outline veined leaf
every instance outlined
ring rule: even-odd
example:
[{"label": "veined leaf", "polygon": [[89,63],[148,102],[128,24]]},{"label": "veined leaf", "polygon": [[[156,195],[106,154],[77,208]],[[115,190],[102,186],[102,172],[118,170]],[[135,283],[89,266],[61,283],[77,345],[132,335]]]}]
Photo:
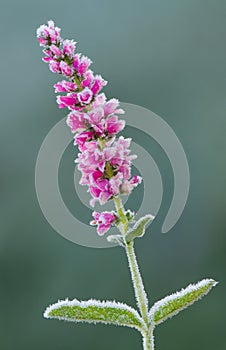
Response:
[{"label": "veined leaf", "polygon": [[112,301],[103,301],[93,300],[83,301],[79,301],[75,299],[71,301],[67,300],[60,301],[48,307],[45,312],[44,315],[45,318],[57,319],[62,320],[74,322],[78,322],[99,323],[117,325],[122,326],[126,326],[138,329],[140,331],[145,328],[144,323],[142,319],[139,315],[137,311],[125,304]]},{"label": "veined leaf", "polygon": [[167,319],[175,315],[207,294],[217,283],[217,282],[212,279],[205,279],[195,284],[190,284],[189,286],[182,290],[164,298],[153,305],[149,312],[149,320],[151,325],[157,325],[161,323]]},{"label": "veined leaf", "polygon": [[145,231],[145,227],[149,222],[154,220],[154,216],[150,215],[152,214],[148,214],[138,220],[131,229],[129,229],[127,234],[126,237],[126,242],[128,243],[135,239],[137,237],[141,237],[144,235]]}]

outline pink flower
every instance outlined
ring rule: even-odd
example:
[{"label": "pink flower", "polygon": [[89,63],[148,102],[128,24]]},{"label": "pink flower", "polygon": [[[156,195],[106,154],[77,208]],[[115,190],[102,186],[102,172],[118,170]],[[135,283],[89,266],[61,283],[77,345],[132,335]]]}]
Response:
[{"label": "pink flower", "polygon": [[88,113],[89,122],[91,125],[95,125],[99,123],[104,116],[104,111],[102,107],[96,107],[98,108],[94,108],[89,112]]},{"label": "pink flower", "polygon": [[[103,178],[104,174],[101,171],[97,170],[95,171],[89,175],[90,185],[89,190],[94,199],[99,201],[101,205],[105,204],[114,194],[114,193],[110,185],[109,180]],[[95,202],[91,201],[90,203],[91,205]]]},{"label": "pink flower", "polygon": [[77,103],[77,95],[73,93],[70,93],[65,96],[57,96],[57,102],[59,106],[57,107],[62,108],[64,108],[66,107],[70,108],[75,104]]},{"label": "pink flower", "polygon": [[81,104],[82,105],[86,105],[90,103],[92,99],[93,95],[92,91],[88,88],[84,88],[82,91],[77,94],[78,99]]},{"label": "pink flower", "polygon": [[100,93],[102,94],[97,95],[95,98],[94,102],[92,103],[92,107],[95,108],[100,106],[103,107],[106,101],[106,97],[104,93]]},{"label": "pink flower", "polygon": [[72,58],[74,55],[75,48],[76,46],[76,42],[72,40],[64,40],[62,44],[63,46],[63,53],[68,56]]},{"label": "pink flower", "polygon": [[73,71],[71,67],[69,66],[68,65],[66,62],[62,61],[60,63],[60,67],[63,75],[67,76],[65,77],[70,77],[72,75]]},{"label": "pink flower", "polygon": [[116,221],[117,217],[115,213],[112,211],[113,212],[108,212],[106,211],[101,213],[95,212],[94,211],[92,215],[94,219],[89,223],[92,225],[97,225],[97,231],[100,236],[107,232],[110,228],[112,224]]},{"label": "pink flower", "polygon": [[102,190],[99,188],[92,186],[91,187],[90,185],[89,190],[94,199],[90,200],[90,205],[94,207],[96,201],[98,200],[101,205],[105,204],[108,200],[112,198],[113,194],[110,190]]},{"label": "pink flower", "polygon": [[60,43],[61,39],[60,34],[60,28],[54,26],[56,25],[54,23],[51,19],[49,22],[48,20],[48,25],[41,25],[37,30],[37,34],[38,40],[41,46],[51,45],[52,44],[56,44]]},{"label": "pink flower", "polygon": [[66,81],[67,80],[62,80],[64,81],[59,82],[54,85],[55,91],[56,93],[61,92],[71,92],[77,89],[77,85],[75,83]]},{"label": "pink flower", "polygon": [[[81,143],[81,136],[84,136],[84,138],[92,137],[93,135],[92,134],[88,134],[80,133],[76,137],[76,143],[78,138],[79,142],[80,142],[79,146],[79,150],[83,153],[78,153],[78,158],[74,161],[79,164],[78,165],[78,169],[82,172],[82,177],[84,174],[88,181],[88,179],[86,176],[96,172],[98,169],[100,172],[100,177],[102,176],[105,168],[105,160],[103,151],[98,147],[98,143],[99,142],[90,140],[89,142]],[[88,184],[95,185],[91,177],[87,183]]]},{"label": "pink flower", "polygon": [[129,138],[126,139],[122,136],[120,136],[119,139],[114,142],[111,147],[105,147],[104,151],[106,159],[107,160],[109,160],[112,166],[119,166],[125,164],[131,165],[131,159],[133,159],[137,157],[135,156],[129,156],[130,151],[128,148],[130,145],[131,139]]},{"label": "pink flower", "polygon": [[68,116],[66,123],[70,127],[72,132],[79,132],[84,131],[87,127],[86,120],[84,116],[84,113],[81,113],[77,111],[72,111]]},{"label": "pink flower", "polygon": [[[89,191],[93,198],[90,203],[93,205],[97,199],[102,205],[114,196],[121,193],[126,194],[130,192],[141,181],[141,177],[134,177],[129,181],[131,169],[131,159],[133,159],[137,156],[130,155],[130,150],[128,148],[132,139],[126,139],[122,136],[116,141],[112,140],[106,143],[105,148],[102,150],[99,145],[99,142],[94,140],[94,133],[91,131],[84,131],[75,136],[75,144],[78,144],[81,152],[78,156],[76,163],[78,163],[78,168],[82,173],[80,184],[89,186]],[[105,166],[108,161],[108,168]],[[109,174],[109,165],[111,169]],[[86,119],[87,115],[83,118]]]},{"label": "pink flower", "polygon": [[41,37],[38,37],[38,40],[41,46],[45,46],[47,44],[47,40]]},{"label": "pink flower", "polygon": [[50,47],[51,52],[58,58],[62,56],[62,52],[56,45],[52,44]]},{"label": "pink flower", "polygon": [[88,57],[84,56],[82,56],[79,60],[78,66],[77,68],[77,72],[79,76],[80,74],[80,76],[84,74],[87,70],[92,62]]},{"label": "pink flower", "polygon": [[83,132],[82,132],[75,136],[74,141],[74,145],[79,145],[81,150],[83,150],[83,147],[85,143],[92,140],[94,133],[91,131],[85,131]]},{"label": "pink flower", "polygon": [[90,184],[95,187],[100,189],[101,190],[108,190],[109,188],[109,182],[108,180],[104,178],[104,176],[103,172],[99,171],[100,170],[96,170],[91,174],[90,175]]},{"label": "pink flower", "polygon": [[123,178],[123,174],[119,172],[115,175],[116,176],[111,177],[109,181],[111,188],[114,194],[119,194],[120,190],[119,189],[122,183]]},{"label": "pink flower", "polygon": [[122,114],[125,112],[121,109],[117,109],[117,108],[119,105],[119,101],[116,99],[114,98],[110,100],[105,103],[104,108],[105,115],[109,115],[114,113],[118,114]]},{"label": "pink flower", "polygon": [[59,74],[61,72],[60,63],[54,60],[50,60],[49,62],[49,66],[50,70],[54,73],[58,73]]},{"label": "pink flower", "polygon": [[94,95],[100,92],[100,91],[103,87],[107,85],[107,81],[104,80],[101,76],[102,75],[96,75],[94,79],[93,86],[92,84],[91,91],[92,91]]},{"label": "pink flower", "polygon": [[48,63],[49,62],[52,60],[54,60],[53,56],[53,52],[52,51],[48,49],[44,49],[43,52],[46,56],[47,57],[42,58],[43,61]]},{"label": "pink flower", "polygon": [[83,76],[84,78],[81,83],[81,85],[84,89],[86,87],[90,87],[90,86],[94,78],[94,76],[92,70],[87,70],[84,74]]},{"label": "pink flower", "polygon": [[77,55],[76,53],[73,57],[73,64],[72,64],[74,69],[77,70],[79,65],[80,61],[81,54],[79,52]]},{"label": "pink flower", "polygon": [[142,182],[142,178],[141,177],[136,175],[135,177],[134,175],[130,181],[126,180],[126,182],[125,180],[121,187],[121,194],[126,194],[126,195],[130,194],[135,187]]},{"label": "pink flower", "polygon": [[115,115],[112,116],[106,119],[106,130],[109,136],[110,135],[116,134],[118,133],[124,129],[125,125],[125,121],[123,120],[118,120],[118,117]]},{"label": "pink flower", "polygon": [[[52,60],[52,57],[46,57],[42,58],[42,61],[48,63]],[[56,73],[55,71],[54,73]]]}]

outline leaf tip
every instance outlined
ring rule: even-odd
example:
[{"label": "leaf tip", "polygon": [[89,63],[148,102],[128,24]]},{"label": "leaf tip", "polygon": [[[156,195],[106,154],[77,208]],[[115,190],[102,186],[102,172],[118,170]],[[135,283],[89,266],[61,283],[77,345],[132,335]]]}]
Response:
[{"label": "leaf tip", "polygon": [[[43,314],[43,317],[47,319],[55,318],[58,316],[54,315],[54,310],[58,309],[59,307],[68,305],[69,301],[69,299],[67,298],[64,300],[58,300],[58,302],[50,305],[47,307]],[[76,299],[73,301],[77,301]]]}]

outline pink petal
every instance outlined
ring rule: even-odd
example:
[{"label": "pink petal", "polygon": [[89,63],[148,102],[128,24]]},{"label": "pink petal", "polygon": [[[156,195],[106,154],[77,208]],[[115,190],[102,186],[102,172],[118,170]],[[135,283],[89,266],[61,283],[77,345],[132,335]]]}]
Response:
[{"label": "pink petal", "polygon": [[119,101],[116,99],[114,98],[106,102],[105,107],[104,105],[104,109],[105,115],[109,115],[113,113],[114,113],[115,109],[119,106]]},{"label": "pink petal", "polygon": [[105,233],[110,229],[110,224],[106,225],[104,224],[100,224],[97,229],[97,233],[101,236]]},{"label": "pink petal", "polygon": [[89,104],[91,102],[93,95],[92,91],[88,88],[83,89],[82,91],[77,94],[79,102],[83,105],[84,104]]}]

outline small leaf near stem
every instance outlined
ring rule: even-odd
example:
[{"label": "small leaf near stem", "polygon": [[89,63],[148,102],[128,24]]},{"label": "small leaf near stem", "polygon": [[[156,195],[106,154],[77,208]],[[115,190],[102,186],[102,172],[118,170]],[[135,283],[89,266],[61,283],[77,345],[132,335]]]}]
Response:
[{"label": "small leaf near stem", "polygon": [[131,229],[129,229],[126,235],[126,242],[128,243],[132,241],[137,237],[141,237],[144,235],[145,231],[145,227],[149,222],[154,220],[154,216],[150,215],[152,214],[148,214],[143,217],[139,219]]},{"label": "small leaf near stem", "polygon": [[124,237],[121,235],[117,235],[113,234],[115,235],[111,235],[107,237],[107,241],[110,243],[113,243],[119,245],[123,247],[125,247]]}]

